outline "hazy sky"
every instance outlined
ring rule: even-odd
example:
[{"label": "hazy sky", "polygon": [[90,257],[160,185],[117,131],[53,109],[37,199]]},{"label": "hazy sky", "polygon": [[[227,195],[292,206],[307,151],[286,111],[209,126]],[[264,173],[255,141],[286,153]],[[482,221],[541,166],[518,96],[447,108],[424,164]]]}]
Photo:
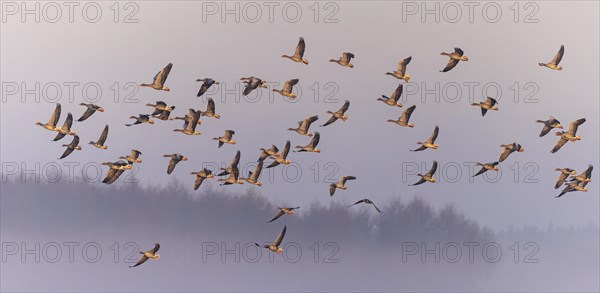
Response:
[{"label": "hazy sky", "polygon": [[[238,148],[242,153],[241,165],[257,161],[259,148],[277,144],[281,149],[288,138],[294,145],[305,145],[311,139],[286,130],[310,115],[320,115],[311,130],[321,132],[321,153],[290,153],[289,157],[303,173],[296,183],[286,182],[281,172],[286,169],[293,180],[295,168],[275,167],[269,183],[269,172],[263,172],[261,192],[276,203],[303,205],[313,202],[351,202],[367,196],[383,205],[392,197],[422,197],[437,206],[452,202],[468,216],[489,227],[500,229],[512,225],[572,225],[599,224],[598,182],[588,183],[589,193],[572,193],[555,200],[555,168],[570,167],[580,172],[590,164],[599,167],[599,33],[598,2],[539,2],[530,7],[521,2],[516,23],[513,2],[497,2],[501,12],[499,22],[493,23],[493,6],[484,18],[481,5],[474,8],[473,22],[468,21],[468,7],[461,4],[461,19],[451,24],[454,8],[441,3],[439,24],[431,14],[422,22],[420,14],[404,16],[402,2],[335,2],[331,7],[321,3],[316,23],[314,2],[296,2],[303,14],[298,22],[290,23],[281,13],[283,3],[275,8],[273,23],[268,21],[268,7],[261,3],[261,19],[254,24],[246,21],[254,17],[255,6],[240,1],[240,23],[229,14],[223,23],[220,12],[203,18],[203,3],[183,0],[175,5],[160,1],[147,1],[127,7],[121,4],[117,23],[112,2],[97,2],[103,17],[95,24],[82,18],[81,6],[76,7],[72,24],[67,18],[68,8],[63,5],[60,21],[52,23],[54,7],[46,7],[38,24],[31,15],[22,22],[20,11],[15,15],[5,15],[9,6],[3,6],[0,74],[2,82],[1,125],[1,162],[33,167],[36,161],[43,165],[57,161],[71,137],[52,143],[53,134],[33,124],[37,121],[46,122],[55,106],[43,93],[27,95],[24,102],[20,99],[24,86],[32,90],[37,82],[51,97],[56,96],[52,83],[61,85],[62,123],[68,111],[77,119],[84,112],[82,88],[98,84],[102,90],[101,99],[95,102],[107,110],[73,126],[80,136],[83,148],[63,161],[81,163],[113,161],[135,148],[144,152],[137,176],[142,184],[155,185],[179,179],[192,189],[193,177],[188,173],[200,169],[203,163],[228,164]],[[202,135],[192,137],[172,132],[181,122],[165,121],[127,128],[128,116],[151,111],[145,104],[161,100],[177,107],[172,116],[183,116],[188,108],[205,109],[206,102],[195,96],[199,86],[195,79],[209,77],[223,82],[212,94],[222,119],[203,119]],[[298,77],[303,96],[295,103],[264,90],[245,100],[235,86],[240,77],[253,76],[280,83]],[[552,134],[539,139],[540,125],[533,121],[555,116],[565,125],[580,117],[588,120],[579,130],[582,141],[568,144],[556,154],[549,153],[558,138]],[[471,183],[467,163],[497,161],[503,143],[520,142],[527,151],[513,154],[501,166],[503,175],[495,184],[477,176]],[[394,69],[398,60],[413,56],[407,71],[412,77],[410,85],[405,86],[405,107],[397,110],[374,100],[382,94],[390,95],[400,81],[383,74]],[[170,61],[175,65],[167,82],[170,92],[122,87],[129,83],[151,82],[152,76]],[[421,173],[430,168],[432,160],[440,162],[439,183],[408,186],[419,178],[406,172],[403,166],[426,164]],[[500,111],[481,116],[479,109],[470,106],[469,88],[472,84],[475,102],[484,101],[486,87],[490,96],[499,98]],[[440,73],[448,59],[438,53],[460,46],[470,58],[448,73]],[[325,112],[337,110],[346,99],[351,101],[348,121],[319,128],[329,117]],[[412,104],[418,105],[412,117],[415,128],[404,128],[385,122]],[[429,136],[435,125],[440,125],[439,151],[408,152]],[[325,178],[336,179],[344,175],[357,175],[347,191],[339,191],[330,199]],[[308,66],[279,57],[283,54],[292,54],[300,35],[306,39]],[[190,156],[190,160],[179,164],[172,175],[166,176],[167,159],[161,155],[177,152]],[[539,67],[538,62],[549,62],[562,44],[566,45],[561,72]],[[213,137],[221,136],[226,129],[235,129],[238,145],[219,148]],[[105,124],[109,124],[108,150],[96,149],[86,143],[97,139]],[[353,70],[326,61],[338,58],[344,50],[355,53]],[[72,101],[68,100],[68,83],[77,83]],[[242,192],[251,187],[247,184],[222,188]],[[132,91],[137,102],[123,102],[123,98]],[[122,22],[130,12],[139,23]],[[338,23],[323,23],[331,12]],[[114,83],[121,87],[118,102],[114,93]],[[88,100],[95,96],[94,87],[88,88]],[[325,102],[332,92],[336,103]],[[293,8],[289,8],[287,18],[294,18]],[[13,84],[18,85],[18,93],[12,94]],[[427,96],[424,92],[440,87]],[[538,101],[525,102],[527,96]],[[500,98],[494,89],[501,88]]]}]

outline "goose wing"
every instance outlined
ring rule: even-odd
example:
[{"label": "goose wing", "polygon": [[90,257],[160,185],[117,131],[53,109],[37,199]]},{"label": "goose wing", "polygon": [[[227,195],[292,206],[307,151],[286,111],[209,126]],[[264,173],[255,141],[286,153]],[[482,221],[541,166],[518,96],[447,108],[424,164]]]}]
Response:
[{"label": "goose wing", "polygon": [[233,160],[232,161],[230,167],[231,165],[232,169],[238,168],[236,167],[238,166],[241,156],[241,152],[238,150],[235,155]]},{"label": "goose wing", "polygon": [[514,150],[508,147],[504,147],[504,148],[500,156],[499,161],[499,162],[503,162]]},{"label": "goose wing", "polygon": [[437,125],[434,129],[433,133],[432,134],[428,140],[429,143],[434,143],[438,136],[439,132],[439,128]]},{"label": "goose wing", "polygon": [[561,45],[560,49],[559,50],[554,57],[550,63],[551,64],[558,65],[561,61],[563,57],[564,53],[564,45]]},{"label": "goose wing", "polygon": [[200,176],[196,176],[194,184],[194,190],[197,190],[201,185],[206,178],[207,177]]},{"label": "goose wing", "polygon": [[342,62],[350,62],[351,59],[354,58],[354,54],[349,52],[343,52],[342,57]]},{"label": "goose wing", "polygon": [[344,184],[349,180],[353,180],[358,179],[354,176],[343,176],[339,181],[342,185],[346,185]]},{"label": "goose wing", "polygon": [[459,56],[463,56],[464,54],[463,50],[457,47],[454,48],[455,53],[459,55]]},{"label": "goose wing", "polygon": [[581,119],[576,120],[571,123],[570,122],[569,130],[569,134],[574,135],[575,135],[578,129],[578,125],[579,126],[587,121],[586,120],[585,118],[581,118]]},{"label": "goose wing", "polygon": [[477,176],[487,171],[488,170],[484,167],[482,167],[473,177]]},{"label": "goose wing", "polygon": [[459,61],[460,60],[450,59],[447,64],[445,68],[441,71],[443,72],[447,72],[454,68],[458,63]]},{"label": "goose wing", "polygon": [[146,262],[149,258],[147,256],[143,255],[140,259],[135,265],[129,267],[131,268],[136,267]]},{"label": "goose wing", "polygon": [[337,111],[338,113],[343,114],[348,110],[350,105],[350,101],[348,100],[346,100],[342,107]]},{"label": "goose wing", "polygon": [[569,175],[561,172],[554,187],[556,189],[557,189],[562,185],[563,185],[566,179]]},{"label": "goose wing", "polygon": [[406,123],[408,123],[413,112],[416,108],[416,105],[414,105],[408,108],[404,111],[403,112],[400,118],[400,121]]},{"label": "goose wing", "polygon": [[429,176],[433,176],[437,170],[438,166],[438,162],[434,160],[433,163],[432,168],[428,171],[427,175]]},{"label": "goose wing", "polygon": [[549,133],[552,129],[553,128],[549,127],[545,122],[544,125],[539,135],[539,137],[542,137]]},{"label": "goose wing", "polygon": [[282,153],[282,158],[287,158],[287,156],[290,150],[291,144],[292,143],[288,140],[285,145]]},{"label": "goose wing", "polygon": [[270,223],[276,220],[285,214],[285,212],[281,211],[277,214],[276,214],[274,218],[273,218],[269,221],[266,223]]},{"label": "goose wing", "polygon": [[315,148],[318,144],[320,140],[320,133],[316,131],[308,146],[312,148]]},{"label": "goose wing", "polygon": [[365,199],[360,199],[362,200],[359,200],[352,204],[347,207],[351,207],[355,205],[360,204],[365,202]]},{"label": "goose wing", "polygon": [[333,196],[335,192],[336,188],[336,186],[333,182],[331,185],[330,183],[329,190],[330,196]]},{"label": "goose wing", "polygon": [[172,68],[172,63],[167,64],[162,70],[158,72],[154,78],[154,83],[155,83],[162,86],[165,83],[168,76]]},{"label": "goose wing", "polygon": [[231,130],[226,130],[225,133],[224,138],[228,139],[226,140],[231,140],[233,136],[235,133],[235,131]]},{"label": "goose wing", "polygon": [[71,113],[68,113],[67,117],[62,127],[63,130],[70,130],[72,126],[73,121],[73,117]]},{"label": "goose wing", "polygon": [[211,98],[209,98],[207,104],[207,112],[214,113],[216,113],[216,109],[214,100]]},{"label": "goose wing", "polygon": [[327,122],[324,124],[320,126],[323,127],[324,127],[329,125],[333,123],[338,120],[338,118],[334,116],[331,116]]},{"label": "goose wing", "polygon": [[419,185],[424,183],[427,181],[423,178],[419,178],[421,179],[417,182],[411,185],[414,186]]},{"label": "goose wing", "polygon": [[486,101],[485,103],[491,106],[493,106],[498,103],[497,100],[493,99],[495,98],[488,97],[487,96]]},{"label": "goose wing", "polygon": [[403,77],[405,74],[407,65],[409,64],[412,59],[412,56],[410,56],[400,61],[397,65],[397,72],[399,72]]},{"label": "goose wing", "polygon": [[180,161],[174,158],[171,158],[169,161],[169,162],[167,170],[167,174],[171,174],[173,171],[175,167],[179,162]]},{"label": "goose wing", "polygon": [[256,167],[255,168],[254,172],[253,172],[251,177],[256,180],[258,180],[262,171],[264,163],[264,161],[259,161]]},{"label": "goose wing", "polygon": [[318,116],[316,115],[314,116],[312,116],[302,121],[301,128],[304,130],[308,130],[311,124],[317,120],[318,120]]},{"label": "goose wing", "polygon": [[102,132],[99,139],[98,139],[97,143],[101,145],[104,145],[105,141],[106,141],[109,130],[109,126],[107,125],[105,125],[105,127]]},{"label": "goose wing", "polygon": [[57,103],[55,109],[52,114],[48,122],[48,124],[53,125],[55,128],[59,120],[61,113],[61,104],[59,103]]},{"label": "goose wing", "polygon": [[80,122],[84,121],[90,117],[90,116],[96,112],[96,109],[90,108],[88,107],[84,113],[82,115],[77,121]]},{"label": "goose wing", "polygon": [[284,226],[283,230],[281,232],[277,237],[273,243],[274,245],[278,247],[282,242],[284,237],[285,237],[286,232],[287,228],[287,226]]},{"label": "goose wing", "polygon": [[400,84],[398,86],[392,94],[389,99],[393,101],[393,102],[397,102],[400,98],[403,92],[403,86],[404,85]]},{"label": "goose wing", "polygon": [[154,248],[150,251],[152,254],[156,254],[160,248],[160,244],[159,243],[155,243],[155,244]]},{"label": "goose wing", "polygon": [[287,93],[291,93],[293,89],[293,86],[297,84],[299,81],[299,79],[292,79],[285,82],[282,92],[283,91]]},{"label": "goose wing", "polygon": [[301,57],[303,57],[305,50],[305,42],[303,37],[300,37],[299,41],[296,48],[295,55]]}]

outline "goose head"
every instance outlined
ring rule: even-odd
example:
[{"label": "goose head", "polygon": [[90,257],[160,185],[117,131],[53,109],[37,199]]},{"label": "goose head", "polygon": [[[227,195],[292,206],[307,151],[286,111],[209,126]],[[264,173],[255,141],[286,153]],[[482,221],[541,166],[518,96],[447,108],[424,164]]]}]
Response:
[{"label": "goose head", "polygon": [[36,122],[35,125],[42,126],[42,127],[46,125],[40,122]]},{"label": "goose head", "polygon": [[164,91],[170,91],[170,88],[166,86],[163,86],[162,89]]},{"label": "goose head", "polygon": [[306,64],[307,66],[308,64],[309,63],[307,59],[303,58],[302,61],[302,63]]},{"label": "goose head", "polygon": [[321,150],[317,148],[316,149],[315,147],[314,152],[319,153],[321,153]]},{"label": "goose head", "polygon": [[155,121],[150,119],[149,118],[148,123],[154,125],[155,123]]},{"label": "goose head", "polygon": [[467,61],[470,59],[468,57],[463,55],[460,59],[462,61]]},{"label": "goose head", "polygon": [[234,140],[232,139],[228,142],[231,144],[235,144],[238,143]]},{"label": "goose head", "polygon": [[556,123],[552,125],[550,125],[554,128],[563,129],[563,126],[561,124],[557,123]]},{"label": "goose head", "polygon": [[556,70],[561,70],[564,68],[562,66],[558,65],[557,67],[556,65]]},{"label": "goose head", "polygon": [[81,150],[82,149],[81,146],[77,145],[79,146],[77,146],[73,149],[77,150]]},{"label": "goose head", "polygon": [[337,64],[338,60],[334,59],[330,59],[329,62],[336,62]]},{"label": "goose head", "polygon": [[187,161],[188,159],[188,157],[184,156],[183,156],[181,160],[183,161]]},{"label": "goose head", "polygon": [[348,63],[348,67],[353,68],[354,66],[354,65],[350,63],[349,65]]},{"label": "goose head", "polygon": [[100,109],[99,107],[97,111],[102,112],[106,111],[103,109],[105,108],[100,107]]},{"label": "goose head", "polygon": [[411,123],[407,123],[407,126],[411,128],[415,127],[413,126],[415,125]]}]

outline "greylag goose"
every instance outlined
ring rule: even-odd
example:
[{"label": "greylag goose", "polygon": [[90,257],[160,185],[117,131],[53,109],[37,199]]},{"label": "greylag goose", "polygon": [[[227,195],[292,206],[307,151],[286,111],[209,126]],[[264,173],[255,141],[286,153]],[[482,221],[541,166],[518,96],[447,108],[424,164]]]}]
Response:
[{"label": "greylag goose", "polygon": [[156,243],[154,248],[145,252],[138,252],[143,255],[142,256],[136,264],[132,266],[129,267],[131,268],[136,267],[146,262],[148,259],[157,260],[160,258],[160,255],[157,253],[160,248],[160,244]]},{"label": "greylag goose", "polygon": [[225,132],[224,136],[220,137],[213,138],[213,140],[217,140],[218,142],[218,148],[221,148],[225,143],[234,145],[235,143],[236,145],[236,141],[232,138],[235,133],[235,131],[231,130],[225,130]]},{"label": "greylag goose", "polygon": [[369,199],[362,199],[347,207],[351,207],[355,205],[360,204],[362,203],[371,205],[375,208],[377,212],[381,213],[381,211],[374,203],[374,202]]},{"label": "greylag goose", "polygon": [[554,57],[549,63],[538,63],[539,65],[540,66],[549,68],[555,70],[561,70],[564,68],[563,67],[559,65],[563,57],[564,53],[564,45],[561,45],[561,46],[559,50]]},{"label": "greylag goose", "polygon": [[57,103],[53,112],[48,122],[46,123],[36,122],[36,125],[40,126],[48,130],[53,131],[57,131],[56,126],[59,120],[61,113],[61,104]]},{"label": "greylag goose", "polygon": [[305,52],[305,41],[303,37],[300,37],[299,41],[296,47],[296,49],[294,55],[290,56],[286,55],[282,55],[281,57],[290,59],[291,60],[295,62],[302,63],[308,65],[308,60],[303,57]]},{"label": "greylag goose", "polygon": [[399,120],[388,119],[387,122],[395,123],[396,124],[400,126],[403,126],[413,128],[414,126],[415,125],[409,122],[411,116],[413,112],[416,108],[416,104],[404,110],[401,116],[397,119]]},{"label": "greylag goose", "polygon": [[204,168],[204,169],[198,172],[191,172],[192,175],[195,175],[194,190],[197,190],[201,185],[204,181],[206,179],[210,179],[215,177],[212,173],[212,171],[206,168]]},{"label": "greylag goose", "polygon": [[180,161],[187,161],[188,159],[187,157],[182,155],[178,153],[174,153],[176,154],[167,154],[162,156],[170,158],[167,170],[167,174],[171,174],[176,166]]},{"label": "greylag goose", "polygon": [[280,90],[276,89],[271,90],[291,99],[293,99],[297,98],[297,96],[293,91],[293,86],[297,84],[299,81],[299,79],[293,79],[289,80],[284,83],[284,87]]},{"label": "greylag goose", "polygon": [[391,72],[387,72],[386,75],[390,75],[398,79],[401,79],[407,82],[410,80],[411,76],[408,74],[406,74],[406,68],[412,59],[412,57],[410,56],[402,60],[397,64],[397,68],[395,71]]},{"label": "greylag goose", "polygon": [[330,196],[333,196],[336,190],[336,189],[347,190],[348,187],[344,184],[349,180],[354,180],[357,178],[354,176],[342,176],[337,183],[331,183],[329,189]]},{"label": "greylag goose", "polygon": [[75,135],[72,140],[71,143],[67,144],[63,144],[62,146],[67,148],[59,159],[62,159],[68,156],[75,150],[80,150],[82,149],[79,143],[80,140],[78,135]]},{"label": "greylag goose", "polygon": [[81,106],[85,106],[87,109],[77,121],[80,122],[84,121],[94,114],[96,111],[103,112],[104,112],[104,108],[94,104],[89,103],[91,104],[80,103],[79,105]]},{"label": "greylag goose", "polygon": [[217,85],[221,83],[210,78],[206,78],[204,79],[199,79],[195,80],[198,82],[202,82],[202,84],[197,94],[197,97],[200,97],[206,93],[209,88],[213,85]]},{"label": "greylag goose", "polygon": [[97,148],[101,149],[105,149],[109,148],[105,145],[105,141],[106,141],[109,129],[109,125],[105,125],[105,127],[102,132],[99,138],[96,142],[92,141],[89,142],[89,145],[90,144]]},{"label": "greylag goose", "polygon": [[433,164],[431,169],[425,174],[416,174],[422,178],[417,182],[416,183],[411,185],[412,186],[423,184],[423,183],[428,182],[435,183],[436,181],[434,175],[438,167],[438,163],[437,161],[433,161]]},{"label": "greylag goose", "polygon": [[439,145],[435,143],[436,138],[437,139],[439,132],[439,128],[440,127],[436,126],[432,134],[429,138],[429,139],[424,142],[418,142],[416,143],[421,145],[418,149],[412,150],[410,150],[414,152],[418,151],[422,151],[428,148],[434,149],[438,149]]},{"label": "greylag goose", "polygon": [[285,237],[287,226],[284,226],[283,230],[281,232],[277,237],[273,243],[266,245],[260,245],[257,243],[254,244],[258,247],[260,247],[267,248],[267,249],[280,255],[282,254],[283,250],[282,246],[281,248],[280,246],[284,237]]},{"label": "greylag goose", "polygon": [[525,150],[521,145],[515,142],[514,142],[510,144],[503,144],[499,146],[504,148],[500,156],[499,161],[499,162],[503,162],[510,154],[516,151],[517,152],[524,152]]},{"label": "greylag goose", "polygon": [[152,88],[156,90],[170,91],[170,89],[166,86],[165,85],[166,80],[172,68],[172,63],[170,63],[161,70],[154,76],[152,84],[147,84],[143,83],[139,85],[142,87],[148,87]]},{"label": "greylag goose", "polygon": [[350,101],[346,100],[343,106],[337,111],[335,112],[329,111],[325,112],[332,115],[332,117],[324,124],[320,127],[324,127],[329,125],[340,119],[345,122],[348,118],[348,116],[344,114],[348,109],[350,105]]},{"label": "greylag goose", "polygon": [[581,118],[570,123],[569,130],[565,132],[566,131],[560,131],[556,132],[556,135],[560,137],[559,141],[557,142],[555,146],[551,151],[551,153],[555,153],[563,146],[569,141],[574,142],[575,142],[582,139],[579,135],[576,135],[578,128],[580,125],[586,122],[586,118]]},{"label": "greylag goose", "polygon": [[449,57],[450,58],[446,66],[443,70],[440,70],[440,72],[447,72],[454,68],[459,62],[460,61],[468,61],[468,57],[464,55],[464,54],[463,50],[455,46],[454,51],[455,52],[449,53],[443,52],[439,55],[444,55]]},{"label": "greylag goose", "polygon": [[551,116],[548,120],[536,120],[537,123],[541,123],[544,124],[543,128],[538,137],[542,137],[549,133],[553,128],[563,129],[563,127],[560,123],[560,121],[555,118]]},{"label": "greylag goose", "polygon": [[277,215],[276,216],[266,223],[270,223],[278,219],[284,215],[286,214],[291,215],[295,214],[295,210],[301,208],[299,207],[278,207],[279,211]]},{"label": "greylag goose", "polygon": [[351,59],[355,57],[353,53],[347,52],[343,52],[342,57],[336,60],[337,59],[330,59],[329,62],[334,62],[342,66],[352,68],[354,67],[354,65],[350,63]]},{"label": "greylag goose", "polygon": [[318,144],[320,140],[320,136],[319,132],[315,132],[315,133],[310,142],[305,146],[296,146],[295,148],[300,149],[293,152],[313,152],[320,153],[321,151],[317,147]]},{"label": "greylag goose", "polygon": [[473,106],[477,106],[481,108],[481,112],[482,116],[485,116],[488,110],[492,110],[497,111],[499,107],[495,106],[498,102],[494,99],[490,97],[487,97],[485,102],[475,103],[470,104]]},{"label": "greylag goose", "polygon": [[313,135],[309,130],[311,124],[317,120],[318,120],[318,116],[316,115],[315,115],[298,122],[298,127],[296,128],[288,128],[289,131],[294,131],[299,134],[302,135],[312,136]]}]

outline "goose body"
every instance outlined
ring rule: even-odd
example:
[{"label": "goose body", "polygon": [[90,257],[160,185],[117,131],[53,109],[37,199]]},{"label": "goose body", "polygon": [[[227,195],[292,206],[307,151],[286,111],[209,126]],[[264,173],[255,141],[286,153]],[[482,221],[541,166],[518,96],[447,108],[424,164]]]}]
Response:
[{"label": "goose body", "polygon": [[338,59],[330,59],[329,62],[333,62],[345,67],[353,68],[354,66],[351,62],[350,64],[351,59],[355,57],[353,53],[347,52],[343,52],[342,56]]},{"label": "goose body", "polygon": [[318,116],[316,115],[315,115],[298,122],[298,127],[296,128],[288,128],[289,131],[294,131],[300,135],[313,136],[313,134],[309,131],[310,125],[314,122],[318,120]]}]

